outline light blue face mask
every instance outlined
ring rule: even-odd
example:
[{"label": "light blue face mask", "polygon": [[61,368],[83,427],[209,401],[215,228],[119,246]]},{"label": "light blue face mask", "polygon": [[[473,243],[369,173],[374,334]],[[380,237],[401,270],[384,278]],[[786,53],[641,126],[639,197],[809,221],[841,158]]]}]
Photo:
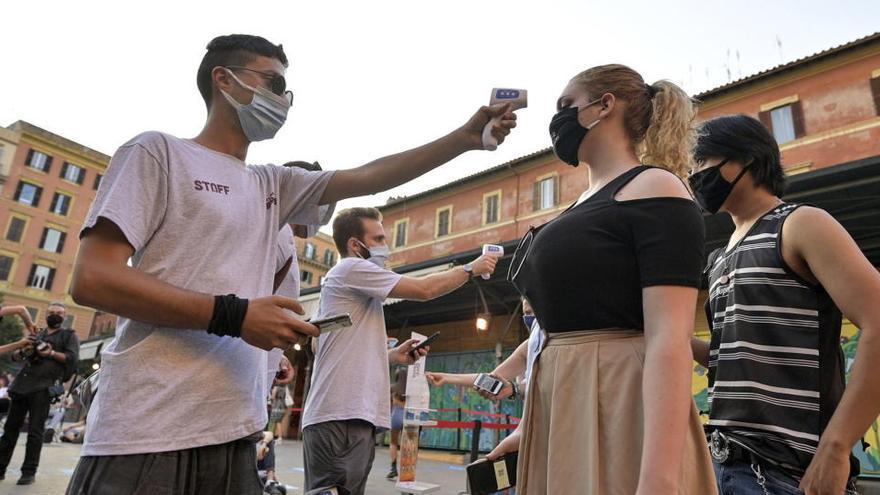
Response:
[{"label": "light blue face mask", "polygon": [[251,102],[247,104],[241,104],[225,91],[220,91],[230,104],[236,109],[243,132],[250,142],[254,142],[273,138],[286,121],[290,104],[284,97],[277,95],[262,87],[252,87],[239,80],[231,71],[227,70],[228,74],[242,87],[252,92],[253,96]]},{"label": "light blue face mask", "polygon": [[358,241],[364,248],[368,249],[370,256],[365,259],[384,269],[390,256],[390,248],[386,245],[374,246],[369,248],[364,244],[362,242]]}]

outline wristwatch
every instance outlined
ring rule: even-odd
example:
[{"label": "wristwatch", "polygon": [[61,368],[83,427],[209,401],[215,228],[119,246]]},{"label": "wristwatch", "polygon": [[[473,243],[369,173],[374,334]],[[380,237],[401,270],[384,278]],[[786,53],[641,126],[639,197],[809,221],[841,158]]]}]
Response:
[{"label": "wristwatch", "polygon": [[473,274],[473,267],[472,263],[468,263],[462,266],[462,267],[465,272],[472,276]]}]

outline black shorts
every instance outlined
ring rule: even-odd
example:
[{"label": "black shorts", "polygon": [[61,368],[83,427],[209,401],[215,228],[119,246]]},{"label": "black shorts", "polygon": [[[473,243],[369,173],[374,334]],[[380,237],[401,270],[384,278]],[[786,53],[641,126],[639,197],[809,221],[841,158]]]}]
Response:
[{"label": "black shorts", "polygon": [[67,495],[117,495],[121,494],[144,495],[260,495],[264,489],[256,469],[256,440],[260,436],[251,436],[224,444],[207,446],[177,451],[143,454],[108,456],[81,456],[66,492]]}]

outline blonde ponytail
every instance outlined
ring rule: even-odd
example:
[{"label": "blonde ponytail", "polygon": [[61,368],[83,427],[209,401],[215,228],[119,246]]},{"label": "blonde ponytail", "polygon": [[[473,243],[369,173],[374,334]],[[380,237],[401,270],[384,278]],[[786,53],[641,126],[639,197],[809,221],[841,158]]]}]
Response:
[{"label": "blonde ponytail", "polygon": [[663,167],[683,178],[692,168],[693,158],[692,152],[696,142],[695,120],[697,111],[696,103],[679,87],[670,81],[662,80],[648,86],[640,74],[627,66],[614,64],[592,67],[573,78],[591,95],[613,94],[619,99],[627,102],[624,118],[624,125],[636,151],[643,163]]},{"label": "blonde ponytail", "polygon": [[652,102],[652,113],[649,124],[639,148],[640,156],[645,163],[661,165],[683,178],[693,167],[693,152],[696,142],[695,120],[697,113],[695,101],[691,98],[678,86],[668,80],[660,80],[649,86],[654,94]]}]

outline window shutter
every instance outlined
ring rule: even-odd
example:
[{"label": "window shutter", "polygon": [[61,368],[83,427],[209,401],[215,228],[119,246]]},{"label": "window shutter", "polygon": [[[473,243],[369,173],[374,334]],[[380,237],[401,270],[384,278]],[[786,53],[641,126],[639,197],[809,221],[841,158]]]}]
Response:
[{"label": "window shutter", "polygon": [[85,179],[86,175],[86,169],[84,168],[80,168],[77,180],[77,184],[82,185]]},{"label": "window shutter", "polygon": [[21,181],[19,181],[14,196],[14,201],[18,201],[20,197],[24,183]]},{"label": "window shutter", "polygon": [[53,161],[53,157],[49,156],[48,155],[43,169],[44,173],[45,172],[48,174],[50,172],[52,163]]},{"label": "window shutter", "polygon": [[791,109],[795,133],[795,137],[799,138],[805,135],[805,124],[803,111],[802,104],[799,100],[791,104]]},{"label": "window shutter", "polygon": [[59,199],[59,195],[60,194],[56,193],[53,196],[53,198],[49,208],[50,211],[54,213],[56,211],[56,207]]},{"label": "window shutter", "polygon": [[32,163],[34,152],[34,150],[33,149],[29,149],[26,159],[26,163],[27,165],[31,165]]},{"label": "window shutter", "polygon": [[534,183],[533,188],[533,211],[538,211],[541,207],[541,185],[540,181]]},{"label": "window shutter", "polygon": [[878,116],[880,116],[880,77],[876,77],[871,79],[870,80],[870,86],[873,99],[875,107],[875,111]]},{"label": "window shutter", "polygon": [[30,206],[37,207],[38,207],[42,192],[42,188],[40,187],[36,187],[36,191],[34,195],[33,204]]},{"label": "window shutter", "polygon": [[52,290],[52,288],[54,280],[55,272],[56,272],[55,268],[50,268],[46,283],[45,290],[50,291]]},{"label": "window shutter", "polygon": [[34,278],[37,265],[33,263],[29,273],[28,280],[28,286],[33,287],[34,285]]},{"label": "window shutter", "polygon": [[49,229],[44,227],[41,238],[39,243],[39,247],[42,249],[44,248]]},{"label": "window shutter", "polygon": [[58,175],[62,178],[65,178],[68,167],[69,169],[69,164],[68,162],[64,162],[61,168],[60,175]]},{"label": "window shutter", "polygon": [[60,235],[60,237],[58,245],[56,252],[61,253],[63,252],[64,245],[66,240],[66,233],[62,232]]},{"label": "window shutter", "polygon": [[561,203],[561,176],[555,176],[554,179],[554,205],[557,206]]},{"label": "window shutter", "polygon": [[770,110],[766,111],[759,112],[758,117],[759,119],[770,132],[772,135],[773,131],[772,120],[770,114]]}]

